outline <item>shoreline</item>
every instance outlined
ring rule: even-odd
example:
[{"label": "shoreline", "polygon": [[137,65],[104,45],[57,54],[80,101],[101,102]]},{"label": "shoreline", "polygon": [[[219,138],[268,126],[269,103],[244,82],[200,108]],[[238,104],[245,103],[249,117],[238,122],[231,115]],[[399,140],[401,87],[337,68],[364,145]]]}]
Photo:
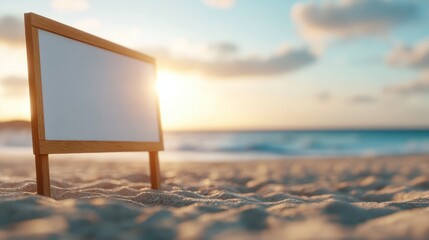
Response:
[{"label": "shoreline", "polygon": [[[311,161],[332,160],[355,159],[402,159],[418,157],[429,157],[429,153],[395,154],[382,154],[376,155],[374,154],[353,155],[333,155],[319,156],[313,155],[303,156],[287,156],[265,157],[257,157],[250,159],[245,159],[246,155],[239,158],[215,158],[207,159],[197,158],[194,156],[190,159],[185,160],[181,159],[184,156],[174,157],[175,153],[176,152],[168,151],[160,151],[160,162],[177,163],[227,163],[234,162],[236,163],[278,161]],[[133,162],[142,160],[146,161],[148,153],[146,152],[114,152],[110,153],[81,153],[59,154],[51,154],[50,156],[57,161],[68,161],[72,158],[72,161],[95,161],[99,162],[108,161],[116,161]],[[7,158],[13,158],[17,160],[25,160],[33,157],[32,148],[21,148],[17,147],[9,148],[0,148],[0,163]],[[194,152],[182,152],[186,155],[192,156]],[[172,155],[167,157],[161,155],[165,154]],[[211,155],[208,152],[204,155]]]}]

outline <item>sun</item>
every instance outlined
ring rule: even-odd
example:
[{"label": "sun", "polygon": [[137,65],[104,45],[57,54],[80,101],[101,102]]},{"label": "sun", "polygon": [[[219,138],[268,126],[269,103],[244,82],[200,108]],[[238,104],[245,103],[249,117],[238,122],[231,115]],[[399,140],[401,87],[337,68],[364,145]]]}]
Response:
[{"label": "sun", "polygon": [[180,86],[179,81],[180,81],[177,75],[173,73],[165,71],[161,71],[158,73],[157,80],[156,89],[158,93],[160,100],[160,102],[168,102],[178,97],[179,94],[182,89]]},{"label": "sun", "polygon": [[195,93],[197,90],[194,83],[187,77],[178,73],[162,70],[158,72],[156,88],[158,93],[163,125],[164,129],[179,129],[188,124],[192,124],[189,119],[192,114],[189,110],[189,106],[193,101]]}]

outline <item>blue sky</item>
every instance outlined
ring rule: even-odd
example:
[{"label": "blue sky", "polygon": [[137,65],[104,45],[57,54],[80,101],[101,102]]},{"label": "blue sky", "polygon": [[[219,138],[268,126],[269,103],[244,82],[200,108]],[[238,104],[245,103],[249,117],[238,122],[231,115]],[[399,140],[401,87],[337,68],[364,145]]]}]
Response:
[{"label": "blue sky", "polygon": [[21,26],[23,13],[31,11],[137,50],[154,55],[158,60],[161,106],[164,126],[168,129],[244,129],[301,128],[384,127],[429,127],[429,27],[429,2],[418,0],[344,0],[310,1],[203,0],[163,1],[50,0],[45,1],[3,0],[0,4],[0,119],[29,119],[29,109],[26,80],[26,58],[22,32],[15,30]]}]

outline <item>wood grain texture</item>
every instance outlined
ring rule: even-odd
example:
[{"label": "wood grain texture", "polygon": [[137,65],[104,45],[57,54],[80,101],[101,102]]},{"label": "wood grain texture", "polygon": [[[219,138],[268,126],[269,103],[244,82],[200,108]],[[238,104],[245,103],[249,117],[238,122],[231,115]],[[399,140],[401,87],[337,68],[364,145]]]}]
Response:
[{"label": "wood grain texture", "polygon": [[158,152],[164,149],[159,102],[156,98],[158,121],[159,142],[126,142],[104,141],[60,141],[46,140],[45,133],[44,113],[43,104],[42,83],[38,29],[40,29],[72,39],[100,48],[153,64],[156,67],[155,59],[149,56],[100,38],[33,13],[27,13],[24,15],[25,21],[25,28],[28,68],[28,75],[30,95],[33,150],[35,156],[37,189],[37,193],[41,195],[50,197],[49,154],[100,152],[149,151],[151,183],[152,189],[160,189],[161,185]]},{"label": "wood grain texture", "polygon": [[43,97],[42,86],[40,57],[39,44],[38,32],[36,28],[32,27],[33,47],[34,51],[33,52],[34,74],[34,83],[35,101],[38,129],[38,135],[39,141],[45,139],[45,129],[44,116]]},{"label": "wood grain texture", "polygon": [[101,152],[146,151],[163,151],[163,138],[161,120],[159,105],[159,99],[156,98],[158,122],[159,142],[136,142],[94,141],[79,141],[79,138],[74,141],[66,141],[46,140],[45,135],[45,130],[41,74],[40,55],[38,37],[38,29],[40,29],[69,38],[123,55],[147,62],[156,65],[155,59],[151,57],[87,33],[33,13],[25,13],[25,19],[26,37],[29,77],[32,118],[33,152],[37,154],[72,153]]},{"label": "wood grain texture", "polygon": [[32,141],[33,147],[33,151],[35,154],[39,153],[39,128],[37,110],[35,84],[36,86],[35,79],[34,52],[33,37],[33,28],[31,24],[31,18],[29,14],[24,14],[25,24],[25,30],[26,44],[27,56],[28,74],[29,92],[30,96],[31,116]]},{"label": "wood grain texture", "polygon": [[152,57],[122,46],[117,44],[82,31],[47,18],[41,16],[34,13],[28,13],[31,19],[32,25],[37,28],[67,37],[75,40],[95,46],[101,48],[124,55],[134,58],[138,59],[155,64],[155,59]]},{"label": "wood grain texture", "polygon": [[49,197],[51,196],[50,188],[50,184],[49,163],[49,158],[47,154],[36,154],[35,156],[36,174],[37,190],[37,194]]},{"label": "wood grain texture", "polygon": [[159,142],[150,143],[144,142],[133,142],[99,141],[54,141],[48,140],[39,142],[41,154],[49,154],[76,153],[115,152],[138,151],[163,151],[163,144]]},{"label": "wood grain texture", "polygon": [[158,152],[149,152],[149,160],[150,168],[151,188],[153,189],[160,190],[161,188],[160,169],[159,163]]}]

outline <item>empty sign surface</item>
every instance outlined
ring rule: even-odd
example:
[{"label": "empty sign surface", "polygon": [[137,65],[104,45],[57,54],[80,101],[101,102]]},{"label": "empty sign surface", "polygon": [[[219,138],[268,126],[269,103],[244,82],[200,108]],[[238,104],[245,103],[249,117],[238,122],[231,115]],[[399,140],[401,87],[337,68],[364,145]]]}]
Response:
[{"label": "empty sign surface", "polygon": [[42,89],[46,140],[109,141],[159,142],[160,130],[158,123],[157,98],[155,91],[155,68],[154,64],[113,52],[39,29],[38,31],[40,55]]}]

